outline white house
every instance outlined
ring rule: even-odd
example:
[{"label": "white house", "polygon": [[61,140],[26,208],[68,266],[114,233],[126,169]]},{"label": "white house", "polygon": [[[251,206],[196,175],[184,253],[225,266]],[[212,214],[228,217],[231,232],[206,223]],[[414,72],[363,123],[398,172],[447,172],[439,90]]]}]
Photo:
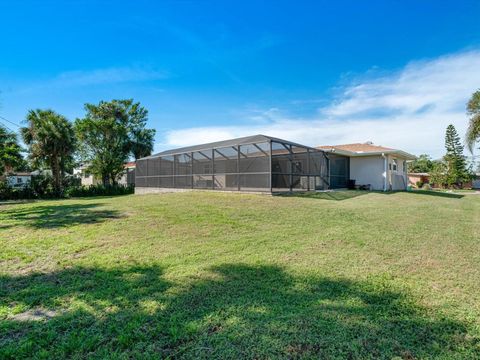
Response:
[{"label": "white house", "polygon": [[29,172],[17,172],[15,173],[11,173],[7,175],[6,176],[6,180],[8,185],[12,187],[25,187],[31,180],[33,174]]},{"label": "white house", "polygon": [[407,162],[415,159],[415,156],[404,151],[376,145],[370,142],[360,143],[337,145],[324,145],[316,147],[329,153],[347,156],[349,159],[349,178],[355,181],[355,185],[369,185],[371,190],[381,190],[385,191],[392,190],[404,190],[408,187]]},{"label": "white house", "polygon": [[[92,174],[88,172],[88,164],[84,164],[77,168],[73,170],[73,175],[80,177],[82,186],[85,186],[101,184],[103,182]],[[129,162],[124,164],[125,171],[122,175],[118,180],[118,184],[126,185],[135,184],[135,162]]]}]

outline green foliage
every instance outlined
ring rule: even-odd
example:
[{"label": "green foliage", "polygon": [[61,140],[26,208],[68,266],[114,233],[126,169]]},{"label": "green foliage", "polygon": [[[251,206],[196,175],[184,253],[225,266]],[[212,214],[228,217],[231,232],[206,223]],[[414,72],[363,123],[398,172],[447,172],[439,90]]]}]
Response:
[{"label": "green foliage", "polygon": [[21,167],[25,163],[21,154],[22,149],[18,143],[17,137],[15,133],[9,131],[4,127],[0,125],[0,176],[4,174],[7,170],[15,170]]},{"label": "green foliage", "polygon": [[118,185],[120,184],[113,185],[109,185],[97,184],[99,185],[81,186],[73,186],[67,189],[65,193],[67,197],[84,197],[101,196],[105,196],[126,195],[134,193],[134,185]]},{"label": "green foliage", "polygon": [[466,136],[467,145],[470,151],[473,152],[473,148],[475,143],[480,140],[480,90],[473,93],[471,98],[467,104],[467,114],[470,116],[469,125]]},{"label": "green foliage", "polygon": [[416,182],[416,187],[418,188],[422,188],[422,187],[424,184],[424,182],[420,180]]},{"label": "green foliage", "polygon": [[98,104],[85,104],[86,116],[82,119],[77,119],[75,125],[80,144],[81,154],[84,161],[89,164],[89,172],[102,179],[103,185],[114,184],[124,171],[124,164],[130,156],[139,157],[149,155],[153,148],[154,130],[145,128],[148,114],[147,110],[138,103],[134,103],[132,99],[127,100],[113,100],[109,102],[102,101]]},{"label": "green foliage", "polygon": [[70,176],[63,179],[63,192],[60,196],[55,190],[55,182],[53,176],[43,175],[37,175],[32,177],[30,182],[21,187],[10,187],[6,181],[0,181],[0,200],[17,200],[40,199],[52,199],[62,197],[82,197],[103,196],[126,195],[134,193],[134,187],[130,185],[129,186],[121,185],[109,185],[105,186],[101,185],[82,186],[79,182],[80,179]]},{"label": "green foliage", "polygon": [[433,162],[430,156],[426,154],[420,154],[417,159],[409,163],[408,164],[408,172],[415,173],[428,173],[432,170],[433,166]]},{"label": "green foliage", "polygon": [[447,168],[446,164],[442,161],[436,161],[433,165],[432,169],[430,172],[430,183],[435,185],[437,187],[442,187],[446,186],[447,182]]},{"label": "green foliage", "polygon": [[28,148],[29,156],[36,167],[47,167],[52,171],[54,182],[54,190],[59,197],[63,190],[62,182],[68,165],[72,162],[76,141],[74,130],[72,124],[63,116],[51,110],[46,110],[38,109],[29,111],[26,118],[27,126],[20,129],[23,139]]},{"label": "green foliage", "polygon": [[460,186],[471,179],[471,176],[467,168],[467,164],[466,159],[463,153],[463,146],[461,143],[460,138],[454,126],[450,124],[447,128],[446,132],[445,141],[446,155],[443,157],[447,167],[445,181],[446,185],[450,187],[454,185]]},{"label": "green foliage", "polygon": [[427,184],[424,184],[421,186],[422,190],[426,190],[428,191],[432,190],[432,188],[430,184],[426,183]]},{"label": "green foliage", "polygon": [[154,129],[147,129],[139,127],[133,129],[130,135],[131,153],[135,160],[144,157],[149,156],[153,150],[155,131]]}]

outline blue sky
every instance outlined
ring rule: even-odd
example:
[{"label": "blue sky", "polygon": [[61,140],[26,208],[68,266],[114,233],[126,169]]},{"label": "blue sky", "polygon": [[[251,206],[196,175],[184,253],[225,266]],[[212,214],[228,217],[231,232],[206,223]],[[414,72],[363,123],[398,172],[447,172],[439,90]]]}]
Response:
[{"label": "blue sky", "polygon": [[462,135],[466,128],[465,103],[471,93],[480,87],[480,28],[478,24],[480,1],[212,1],[1,1],[0,6],[1,21],[0,64],[0,116],[20,124],[29,108],[52,108],[73,120],[84,115],[83,103],[118,98],[134,98],[149,109],[149,126],[157,129],[156,150],[256,133],[264,133],[311,145],[372,141],[381,145],[397,147],[417,154],[427,152],[435,156],[442,155],[444,130],[449,123],[455,124]]}]

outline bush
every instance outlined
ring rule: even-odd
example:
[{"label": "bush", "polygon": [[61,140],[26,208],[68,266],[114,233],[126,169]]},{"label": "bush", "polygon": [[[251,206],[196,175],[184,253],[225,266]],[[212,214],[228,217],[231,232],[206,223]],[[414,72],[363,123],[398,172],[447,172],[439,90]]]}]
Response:
[{"label": "bush", "polygon": [[100,184],[99,185],[81,186],[77,186],[69,187],[65,192],[65,197],[81,197],[102,196],[106,196],[125,195],[134,193],[134,185],[109,185],[105,186]]},{"label": "bush", "polygon": [[[82,186],[77,184],[75,179],[68,179],[64,184],[64,192],[61,197],[54,193],[53,178],[49,176],[38,175],[33,177],[29,183],[22,187],[12,187],[5,181],[0,181],[0,201],[10,200],[33,199],[45,199],[63,197],[80,197],[103,196],[109,196],[133,194],[134,192],[134,185],[112,185],[106,186],[100,185]],[[74,185],[67,186],[69,183]]]},{"label": "bush", "polygon": [[423,187],[424,183],[424,182],[420,180],[416,182],[416,186],[419,190],[420,189]]},{"label": "bush", "polygon": [[23,187],[15,188],[11,186],[5,181],[0,181],[0,200],[4,201],[5,200],[11,200],[30,199],[34,199],[38,197],[36,195],[29,183]]},{"label": "bush", "polygon": [[432,190],[432,186],[431,188],[430,184],[426,183],[427,184],[423,184],[422,189],[423,190]]}]

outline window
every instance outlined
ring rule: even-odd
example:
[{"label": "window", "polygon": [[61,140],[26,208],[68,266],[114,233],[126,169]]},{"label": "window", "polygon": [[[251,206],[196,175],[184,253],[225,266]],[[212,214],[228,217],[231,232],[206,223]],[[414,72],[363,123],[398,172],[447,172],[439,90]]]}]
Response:
[{"label": "window", "polygon": [[397,171],[397,159],[393,159],[392,165],[392,169],[393,171]]},{"label": "window", "polygon": [[17,184],[22,184],[23,181],[22,178],[18,177],[17,178]]}]

